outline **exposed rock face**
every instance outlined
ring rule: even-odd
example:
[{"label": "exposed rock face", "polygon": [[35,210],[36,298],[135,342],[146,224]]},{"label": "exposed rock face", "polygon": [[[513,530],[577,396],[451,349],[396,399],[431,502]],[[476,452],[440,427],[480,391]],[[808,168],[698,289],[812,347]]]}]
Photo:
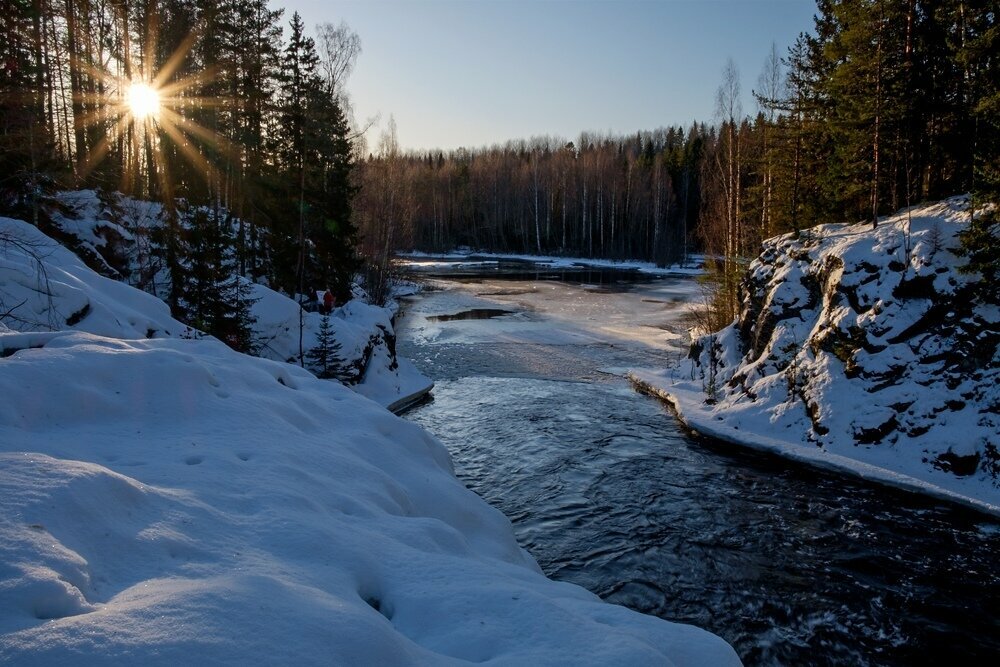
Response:
[{"label": "exposed rock face", "polygon": [[996,486],[1000,463],[1000,306],[975,300],[970,284],[979,278],[958,272],[963,261],[953,253],[959,232],[969,219],[967,198],[959,197],[897,213],[872,230],[870,225],[828,225],[770,239],[750,267],[743,286],[743,307],[738,319],[727,329],[696,340],[683,375],[702,381],[717,414],[737,421],[742,429],[829,450],[847,456],[907,471],[932,469],[958,476],[976,476]]}]

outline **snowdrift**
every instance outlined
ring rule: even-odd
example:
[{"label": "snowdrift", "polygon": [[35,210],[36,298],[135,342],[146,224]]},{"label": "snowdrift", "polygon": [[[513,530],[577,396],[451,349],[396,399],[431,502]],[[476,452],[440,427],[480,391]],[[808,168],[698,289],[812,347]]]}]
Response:
[{"label": "snowdrift", "polygon": [[634,372],[633,379],[647,390],[668,398],[691,428],[728,441],[774,451],[810,463],[847,470],[867,478],[948,498],[1000,515],[1000,308],[973,299],[969,285],[976,278],[957,271],[963,260],[954,254],[958,233],[969,220],[968,198],[959,197],[906,210],[881,221],[874,231],[869,224],[822,226],[800,234],[771,238],[747,274],[741,315],[728,329],[695,340],[688,359],[674,370]]},{"label": "snowdrift", "polygon": [[336,383],[322,381],[296,367],[237,354],[218,342],[174,339],[126,341],[62,331],[41,347],[21,349],[0,362],[0,568],[0,660],[14,663],[139,662],[407,664],[489,660],[511,664],[653,664],[721,664],[737,662],[726,644],[701,630],[671,624],[607,604],[579,587],[548,581],[514,541],[508,521],[455,480],[446,450],[429,434]]},{"label": "snowdrift", "polygon": [[151,295],[95,273],[73,253],[29,224],[22,221],[0,217],[0,313],[7,328],[24,331],[73,329],[104,336],[122,338],[150,338],[179,336],[188,328],[171,317],[167,304]]}]

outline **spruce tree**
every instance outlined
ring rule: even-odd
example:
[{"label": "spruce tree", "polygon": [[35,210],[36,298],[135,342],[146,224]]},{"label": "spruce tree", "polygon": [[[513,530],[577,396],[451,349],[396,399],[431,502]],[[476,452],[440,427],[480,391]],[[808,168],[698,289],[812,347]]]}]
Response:
[{"label": "spruce tree", "polygon": [[357,231],[352,219],[352,203],[356,190],[352,182],[353,161],[349,127],[340,103],[331,90],[323,88],[314,102],[317,122],[313,127],[319,131],[310,133],[310,139],[316,144],[320,170],[316,179],[310,179],[309,198],[315,201],[314,215],[309,218],[310,235],[316,245],[318,283],[329,288],[341,304],[350,299],[353,279],[361,264],[355,250]]},{"label": "spruce tree", "polygon": [[234,349],[243,352],[253,352],[253,327],[255,320],[251,309],[255,300],[250,296],[250,284],[239,275],[230,218],[220,210],[202,207],[193,211],[184,227],[184,241],[181,245],[179,262],[181,274],[177,317],[196,329],[218,338]]},{"label": "spruce tree", "polygon": [[340,354],[341,344],[335,339],[331,325],[329,314],[323,314],[317,337],[317,345],[307,352],[306,358],[310,363],[311,368],[320,379],[336,379],[346,382],[347,378],[344,361]]},{"label": "spruce tree", "polygon": [[360,264],[355,254],[356,232],[352,219],[352,199],[356,191],[351,181],[353,164],[350,128],[335,91],[325,84],[318,70],[319,60],[313,40],[305,35],[301,18],[296,12],[289,23],[291,33],[283,55],[281,87],[281,153],[288,199],[292,204],[284,217],[283,232],[278,240],[281,263],[288,267],[278,281],[291,292],[305,293],[310,288],[329,287],[341,302],[349,299],[352,279]]}]

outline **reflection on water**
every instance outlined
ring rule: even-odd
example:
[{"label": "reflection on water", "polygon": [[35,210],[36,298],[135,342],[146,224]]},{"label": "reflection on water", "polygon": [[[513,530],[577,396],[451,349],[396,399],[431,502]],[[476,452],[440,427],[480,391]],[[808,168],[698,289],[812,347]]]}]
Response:
[{"label": "reflection on water", "polygon": [[781,460],[686,436],[657,401],[634,393],[624,381],[599,369],[656,362],[653,351],[608,344],[564,345],[501,343],[424,344],[409,336],[403,318],[400,349],[438,382],[433,400],[406,415],[439,436],[451,450],[459,477],[512,520],[518,539],[551,577],[580,584],[611,602],[711,630],[730,641],[748,664],[985,664],[1000,655],[1000,527],[982,517],[922,498],[795,466]]},{"label": "reflection on water", "polygon": [[448,322],[446,321],[464,320],[487,319],[511,314],[513,311],[495,308],[474,308],[451,314],[433,315],[428,317],[428,320],[433,321]]}]

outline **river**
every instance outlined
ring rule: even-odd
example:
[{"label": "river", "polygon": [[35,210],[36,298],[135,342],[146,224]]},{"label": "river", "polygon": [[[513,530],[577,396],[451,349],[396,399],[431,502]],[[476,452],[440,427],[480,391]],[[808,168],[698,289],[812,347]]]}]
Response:
[{"label": "river", "polygon": [[939,502],[818,471],[687,434],[659,401],[636,393],[622,377],[625,368],[665,366],[684,351],[686,304],[698,296],[692,278],[652,278],[616,271],[552,271],[528,265],[486,266],[432,275],[429,289],[408,301],[398,325],[398,349],[437,382],[432,398],[405,415],[430,430],[449,447],[460,479],[511,519],[517,538],[550,577],[584,586],[609,602],[707,629],[730,641],[747,665],[823,665],[1000,664],[1000,523]]}]

